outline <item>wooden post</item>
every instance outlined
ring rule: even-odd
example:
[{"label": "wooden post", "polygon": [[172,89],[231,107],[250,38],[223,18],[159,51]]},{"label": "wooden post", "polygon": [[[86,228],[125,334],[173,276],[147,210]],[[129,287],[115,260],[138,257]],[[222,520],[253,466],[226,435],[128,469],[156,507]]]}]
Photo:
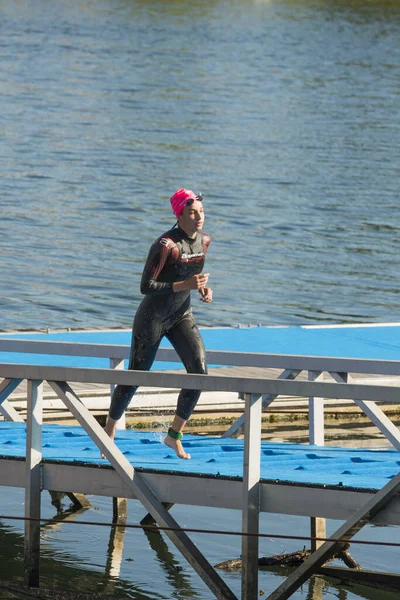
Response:
[{"label": "wooden post", "polygon": [[125,525],[127,522],[127,514],[128,506],[127,499],[123,498],[113,497],[113,514],[112,523],[114,524]]},{"label": "wooden post", "polygon": [[[124,370],[124,359],[110,358],[110,367],[111,369],[120,370]],[[118,420],[116,428],[121,430],[125,430],[126,428],[126,416],[125,411],[119,420]],[[110,386],[110,395],[112,398],[112,395],[116,386],[112,384]]]},{"label": "wooden post", "polygon": [[310,517],[311,535],[311,552],[315,552],[324,542],[313,538],[326,538],[326,519],[319,517]]},{"label": "wooden post", "polygon": [[262,397],[256,394],[245,394],[245,426],[244,449],[243,486],[242,532],[256,535],[242,537],[242,600],[256,600],[258,596],[258,557],[259,541],[258,537],[259,529],[260,494],[259,488],[260,472],[261,432]]},{"label": "wooden post", "polygon": [[[42,441],[42,415],[43,381],[28,380],[27,407],[26,456],[25,518],[40,519],[41,481]],[[25,520],[25,582],[28,587],[39,587],[40,540],[40,521]]]}]

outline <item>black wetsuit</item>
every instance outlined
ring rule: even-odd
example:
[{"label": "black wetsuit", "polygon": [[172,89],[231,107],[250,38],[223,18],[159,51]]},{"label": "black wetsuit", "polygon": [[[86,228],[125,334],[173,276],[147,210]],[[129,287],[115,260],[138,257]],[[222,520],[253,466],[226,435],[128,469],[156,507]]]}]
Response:
[{"label": "black wetsuit", "polygon": [[[128,368],[134,370],[150,370],[162,338],[166,336],[181,359],[188,373],[207,373],[206,355],[202,339],[192,313],[190,302],[190,291],[174,292],[172,288],[172,282],[183,281],[196,274],[202,273],[206,253],[211,240],[207,234],[197,233],[194,239],[188,237],[182,229],[178,227],[170,230],[157,239],[150,249],[141,280],[141,291],[145,296],[136,313],[133,324],[131,353]],[[109,411],[110,417],[117,420],[122,416],[138,387],[118,385],[114,390]],[[196,405],[201,392],[197,390],[181,390],[178,398],[176,415],[187,421]]]}]

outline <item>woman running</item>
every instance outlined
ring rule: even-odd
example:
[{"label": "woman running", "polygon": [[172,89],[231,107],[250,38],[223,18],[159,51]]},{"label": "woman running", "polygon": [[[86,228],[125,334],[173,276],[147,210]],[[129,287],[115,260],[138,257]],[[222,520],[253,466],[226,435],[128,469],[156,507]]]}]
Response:
[{"label": "woman running", "polygon": [[[170,341],[184,365],[188,373],[207,374],[206,354],[202,338],[192,313],[190,298],[190,290],[198,290],[202,301],[208,303],[212,301],[212,291],[207,285],[209,274],[202,274],[206,253],[211,240],[207,234],[201,232],[204,221],[202,197],[187,189],[178,189],[170,199],[172,209],[177,219],[177,224],[154,242],[150,249],[141,280],[141,292],[145,296],[137,310],[133,324],[131,351],[128,369],[134,370],[150,370],[161,341],[164,336]],[[190,455],[185,452],[182,445],[182,432],[198,401],[201,391],[182,389],[178,398],[175,416],[164,442],[169,447],[173,449],[179,458],[190,459]],[[138,386],[117,385],[113,393],[105,430],[113,440],[117,423],[127,408]]]}]

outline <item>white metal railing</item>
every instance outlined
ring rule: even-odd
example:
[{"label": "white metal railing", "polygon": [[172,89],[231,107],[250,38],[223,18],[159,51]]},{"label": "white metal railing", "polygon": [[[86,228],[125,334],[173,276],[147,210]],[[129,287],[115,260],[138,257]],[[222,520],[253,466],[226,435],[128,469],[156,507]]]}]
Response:
[{"label": "white metal railing", "polygon": [[[40,506],[42,447],[42,412],[43,382],[47,381],[59,397],[107,458],[125,484],[136,496],[159,524],[170,529],[166,533],[217,597],[224,600],[234,600],[235,596],[197,548],[184,533],[153,492],[79,399],[68,382],[116,385],[136,385],[152,387],[198,389],[202,391],[230,391],[243,393],[245,397],[245,409],[243,420],[245,438],[244,445],[242,515],[242,533],[258,533],[260,502],[260,465],[261,415],[264,407],[279,395],[309,397],[317,404],[323,402],[323,398],[340,398],[353,399],[360,407],[367,406],[373,418],[379,417],[381,428],[396,443],[400,443],[397,427],[391,427],[376,411],[375,401],[400,404],[400,389],[395,386],[346,382],[348,372],[388,373],[388,366],[381,361],[356,361],[348,359],[315,359],[319,366],[314,366],[312,357],[286,357],[232,353],[208,352],[209,360],[221,364],[247,364],[261,366],[286,365],[280,379],[160,372],[126,371],[111,369],[0,363],[0,375],[3,379],[0,389],[0,406],[12,420],[7,400],[10,391],[22,380],[28,380],[26,470],[26,494],[25,511],[27,517],[40,518]],[[258,537],[243,535],[242,542],[243,572],[242,577],[242,599],[252,600],[258,597]],[[40,541],[38,521],[26,520],[27,575],[30,584],[37,582]],[[124,358],[129,351],[128,347],[102,347],[85,344],[84,352],[110,357],[114,360]],[[83,350],[80,344],[67,345],[51,342],[53,354],[77,353]],[[319,381],[323,363],[326,371],[337,376],[337,382]],[[298,372],[305,367],[311,372],[310,381],[300,381],[296,379]],[[392,361],[390,371],[392,375],[400,375],[400,362]],[[39,343],[34,341],[21,344],[22,352],[32,352],[33,345]],[[51,347],[40,341],[36,351],[48,354]],[[164,360],[173,356],[171,350],[162,350],[157,358]],[[318,433],[319,417],[314,417],[313,427]],[[9,339],[0,344],[10,352]],[[389,495],[398,489],[391,485]],[[336,370],[338,363],[342,369]],[[13,351],[19,346],[14,344]]]},{"label": "white metal railing", "polygon": [[[400,361],[391,361],[368,359],[356,359],[293,355],[279,355],[208,350],[207,357],[209,364],[283,369],[276,379],[293,383],[304,370],[310,382],[323,383],[327,377],[340,384],[348,384],[353,381],[352,374],[390,376],[400,385]],[[129,345],[121,345],[11,339],[0,339],[0,352],[90,357],[95,358],[107,358],[111,369],[123,370],[125,360],[129,357],[130,349]],[[264,412],[279,395],[286,395],[308,397],[309,411],[309,439],[311,444],[324,445],[324,396],[309,395],[307,386],[288,385],[279,392],[275,390],[268,393],[262,392],[262,408]],[[380,408],[370,398],[365,390],[364,396],[352,397],[348,396],[372,421],[395,448],[400,449],[400,435],[398,430]],[[171,362],[181,362],[173,348],[160,348],[155,360]],[[243,430],[244,417],[243,415],[224,433],[223,438],[237,435]],[[5,390],[0,389],[0,397],[7,397],[17,387],[15,377]],[[1,411],[9,419],[11,414],[5,414],[6,410],[13,411],[13,406],[3,403]],[[388,402],[388,398],[376,397],[375,401]],[[337,399],[339,391],[337,389],[331,398]],[[232,392],[247,392],[236,387]],[[159,387],[175,387],[162,383]],[[13,413],[14,420],[18,419],[15,409]],[[326,392],[328,388],[315,388]],[[146,387],[146,382],[138,384]],[[160,373],[158,381],[164,376]],[[111,392],[115,384],[111,383]],[[214,387],[208,390],[217,391]],[[152,386],[157,387],[153,380]]]},{"label": "white metal railing", "polygon": [[69,381],[79,383],[85,383],[141,386],[148,387],[197,389],[201,391],[226,391],[244,393],[267,394],[306,397],[316,397],[338,399],[363,399],[367,401],[376,401],[388,403],[400,403],[400,389],[395,386],[388,385],[353,383],[337,383],[314,381],[305,381],[259,377],[252,377],[203,374],[171,373],[163,371],[144,371],[116,370],[100,368],[69,367],[26,364],[0,363],[0,376],[8,380],[18,379],[55,381]]},{"label": "white metal railing", "polygon": [[[209,364],[258,367],[263,368],[276,368],[311,371],[345,372],[350,373],[389,375],[400,376],[400,360],[341,358],[304,355],[293,355],[207,350],[207,359]],[[48,341],[9,339],[0,339],[0,353],[23,353],[102,358],[107,358],[111,360],[124,360],[129,358],[130,347],[125,345]],[[181,362],[173,348],[160,348],[155,360],[171,362]]]}]

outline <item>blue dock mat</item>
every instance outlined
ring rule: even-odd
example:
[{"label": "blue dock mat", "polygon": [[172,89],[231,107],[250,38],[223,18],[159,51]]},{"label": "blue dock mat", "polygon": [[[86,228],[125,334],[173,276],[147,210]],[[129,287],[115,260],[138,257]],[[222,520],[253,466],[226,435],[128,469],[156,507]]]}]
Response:
[{"label": "blue dock mat", "polygon": [[[400,324],[392,325],[369,325],[330,327],[257,327],[231,328],[200,328],[207,350],[215,350],[277,354],[389,360],[400,360]],[[114,330],[110,331],[74,331],[54,333],[37,333],[0,334],[0,339],[5,338],[105,344],[129,345],[131,340],[131,332],[127,330]],[[85,357],[66,357],[54,355],[12,353],[0,352],[0,362],[72,366],[102,368],[109,368],[108,359],[97,359]],[[179,363],[155,362],[153,368],[157,370],[181,367]],[[161,347],[170,347],[168,340],[163,340]]]},{"label": "blue dock mat", "polygon": [[[357,449],[270,442],[263,441],[261,448],[261,478],[267,480],[369,489],[380,489],[400,471],[400,452],[393,449]],[[181,460],[162,443],[165,433],[128,430],[117,431],[115,442],[132,465],[139,468],[170,472],[229,477],[241,477],[243,473],[243,440],[185,434],[184,447],[192,456],[191,460]],[[43,458],[49,460],[107,465],[108,461],[100,458],[98,449],[82,427],[45,424],[43,428]],[[25,457],[26,424],[22,423],[0,422],[0,456],[13,457]]]}]

